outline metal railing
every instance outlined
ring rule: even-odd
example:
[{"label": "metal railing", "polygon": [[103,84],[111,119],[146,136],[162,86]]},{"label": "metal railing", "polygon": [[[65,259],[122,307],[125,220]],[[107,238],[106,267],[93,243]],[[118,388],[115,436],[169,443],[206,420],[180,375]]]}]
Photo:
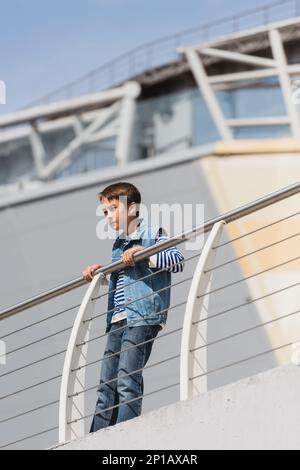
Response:
[{"label": "metal railing", "polygon": [[[147,389],[145,394],[128,401],[111,406],[101,412],[112,412],[120,407],[137,400],[144,400],[149,409],[168,402],[172,390],[173,401],[180,398],[184,400],[208,389],[208,378],[218,376],[219,380],[234,381],[240,375],[251,375],[251,367],[256,371],[271,367],[275,356],[299,341],[296,330],[288,337],[276,336],[278,342],[272,341],[251,342],[251,352],[244,354],[243,347],[232,346],[232,355],[226,362],[226,353],[214,356],[211,351],[225,345],[227,353],[229,341],[240,341],[244,344],[248,335],[265,332],[284,322],[295,319],[300,313],[300,306],[291,307],[292,301],[285,296],[293,294],[292,299],[300,297],[294,294],[300,282],[288,282],[241,302],[238,295],[242,288],[267,274],[277,272],[278,268],[296,266],[300,259],[300,254],[287,244],[295,242],[300,234],[300,229],[287,234],[288,224],[295,223],[300,213],[295,211],[264,225],[260,224],[254,229],[222,241],[222,237],[231,224],[269,207],[300,194],[300,182],[210,220],[200,226],[145,249],[134,257],[137,262],[175,245],[179,245],[202,234],[208,235],[205,245],[194,255],[184,258],[186,275],[181,275],[170,285],[179,298],[169,307],[168,326],[153,340],[148,340],[128,348],[134,348],[154,341],[156,346],[153,358],[146,367],[114,377],[101,386],[117,384],[119,380],[142,371],[152,377],[151,384],[159,382],[159,386]],[[61,335],[65,335],[64,347],[22,364],[16,364],[0,375],[4,386],[12,377],[29,377],[24,387],[9,390],[0,397],[0,404],[10,404],[0,422],[4,430],[8,427],[16,431],[15,438],[1,443],[0,448],[17,447],[44,436],[52,436],[47,446],[85,435],[88,424],[94,413],[89,404],[94,402],[93,394],[99,385],[96,381],[97,368],[105,359],[99,352],[99,342],[107,340],[110,332],[100,334],[107,312],[105,306],[98,308],[98,303],[106,299],[109,292],[103,290],[105,276],[124,267],[123,262],[119,261],[104,267],[97,271],[81,303],[63,309],[8,332],[2,336],[0,340],[10,340],[19,333],[31,331],[45,324],[47,333],[22,345],[17,344],[6,352],[8,357],[21,353],[22,361],[26,351]],[[86,284],[82,277],[60,286],[0,312],[0,321],[15,319],[22,312],[55,299]],[[285,235],[269,242],[218,263],[216,259],[229,249],[231,253],[235,245],[272,229],[277,232],[278,227]],[[270,253],[269,260],[263,267],[241,275],[235,278],[233,267],[260,255]],[[257,319],[251,307],[258,309],[262,302],[275,297],[278,301],[280,295],[284,297],[285,308],[277,315],[269,311]],[[53,382],[60,386],[60,394],[57,388],[54,396],[28,404],[26,400],[22,403],[21,397],[35,396],[37,391],[49,386]],[[30,417],[37,416],[36,432],[18,436],[20,420],[26,420]],[[234,331],[227,331],[228,327],[223,323],[216,338],[208,334],[214,322],[223,320],[232,326]],[[53,406],[57,412],[47,427],[39,417],[50,410]],[[210,304],[215,297],[220,295],[222,308],[212,309]],[[34,367],[43,364],[41,378],[31,381],[35,376]],[[65,318],[67,324],[62,328],[57,328],[58,318]],[[60,364],[52,375],[50,365],[52,360]],[[226,292],[231,302],[226,308],[223,296]],[[78,312],[71,321],[67,321],[71,312],[79,308]],[[273,250],[280,250],[284,253],[277,260]],[[55,331],[49,333],[49,321],[56,325]],[[221,375],[233,370],[234,375],[225,379]],[[135,282],[157,275],[161,271],[156,271]],[[263,357],[269,358],[267,363],[259,364]],[[245,325],[242,320],[248,315],[249,324]],[[246,364],[255,364],[246,370],[242,367]],[[221,285],[213,286],[219,276]],[[230,274],[222,271],[228,267]],[[91,356],[89,350],[96,347]],[[120,350],[111,354],[118,355]],[[215,363],[210,363],[213,356]]]},{"label": "metal railing", "polygon": [[192,43],[197,43],[214,39],[222,35],[236,33],[250,27],[263,26],[275,21],[296,17],[300,15],[300,0],[281,0],[266,5],[223,18],[146,43],[127,52],[97,68],[79,78],[27,105],[27,107],[50,103],[102,90],[117,85],[146,71],[178,60],[176,49],[180,47],[188,46]]}]

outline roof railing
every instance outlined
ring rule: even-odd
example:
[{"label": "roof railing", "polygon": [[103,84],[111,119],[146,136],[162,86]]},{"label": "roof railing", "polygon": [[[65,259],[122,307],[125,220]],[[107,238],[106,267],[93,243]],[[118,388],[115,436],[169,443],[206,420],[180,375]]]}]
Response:
[{"label": "roof railing", "polygon": [[173,62],[178,59],[176,48],[187,46],[192,43],[212,40],[224,34],[233,34],[241,31],[246,28],[266,25],[273,21],[277,21],[300,16],[300,0],[280,0],[275,2],[210,22],[143,44],[127,52],[91,71],[83,76],[28,104],[26,108],[34,106],[72,98],[79,95],[88,94],[115,86],[148,70]]}]

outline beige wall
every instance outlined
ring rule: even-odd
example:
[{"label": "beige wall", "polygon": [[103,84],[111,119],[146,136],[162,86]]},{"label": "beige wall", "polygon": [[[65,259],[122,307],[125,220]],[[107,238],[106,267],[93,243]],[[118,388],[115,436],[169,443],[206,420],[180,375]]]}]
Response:
[{"label": "beige wall", "polygon": [[[220,213],[224,213],[296,182],[300,180],[300,153],[264,153],[256,154],[214,156],[204,159],[199,162],[206,176]],[[300,195],[295,196],[228,225],[229,236],[233,239],[300,211]],[[285,262],[300,255],[300,237],[296,236],[275,246],[242,259],[239,262],[245,277]],[[245,254],[300,233],[300,219],[299,215],[243,238],[234,242],[233,245],[237,258]],[[300,276],[300,259],[253,278],[246,281],[253,299],[264,296],[271,292],[299,282]],[[256,302],[262,321],[266,322],[299,309],[299,285],[286,291],[266,298]],[[300,340],[300,314],[283,321],[272,324],[266,327],[271,342],[274,347],[292,340]],[[279,363],[289,362],[290,352],[285,349],[277,353]]]}]

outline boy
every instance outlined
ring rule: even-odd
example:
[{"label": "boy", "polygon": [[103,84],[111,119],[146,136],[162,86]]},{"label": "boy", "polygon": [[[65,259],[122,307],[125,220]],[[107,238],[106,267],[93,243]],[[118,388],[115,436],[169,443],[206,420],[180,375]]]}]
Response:
[{"label": "boy", "polygon": [[[171,272],[182,272],[184,265],[184,257],[176,247],[169,248],[135,264],[134,255],[148,247],[168,238],[162,227],[149,225],[139,216],[139,206],[141,202],[141,195],[138,189],[130,183],[120,182],[109,186],[98,194],[106,220],[115,230],[121,232],[115,241],[112,250],[112,262],[122,259],[125,268],[111,274],[109,282],[107,321],[106,332],[108,337],[102,362],[100,382],[97,392],[98,396],[95,413],[90,430],[92,432],[141,415],[144,385],[142,373],[151,353],[154,339],[166,323],[170,299]],[[96,270],[103,267],[97,263],[83,270],[83,277],[90,282]],[[121,223],[125,219],[124,230],[120,231]],[[124,196],[128,206],[124,202]]]}]

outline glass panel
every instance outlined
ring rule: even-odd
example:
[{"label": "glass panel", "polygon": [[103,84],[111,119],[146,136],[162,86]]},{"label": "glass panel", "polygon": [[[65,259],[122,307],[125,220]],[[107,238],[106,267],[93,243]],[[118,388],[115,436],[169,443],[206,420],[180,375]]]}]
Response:
[{"label": "glass panel", "polygon": [[79,153],[77,157],[74,158],[71,163],[67,168],[60,172],[55,175],[55,178],[60,178],[73,175],[76,175],[93,171],[102,168],[110,167],[116,164],[115,153],[115,143],[116,139],[107,139],[93,145],[86,146],[84,150]]},{"label": "glass panel", "polygon": [[0,184],[10,184],[15,182],[25,175],[32,176],[35,174],[34,164],[30,145],[24,141],[18,141],[10,142],[0,145]]},{"label": "glass panel", "polygon": [[192,92],[188,90],[149,99],[138,104],[138,108],[136,140],[139,158],[148,158],[159,154],[179,151],[188,148],[192,145],[192,131],[193,109]]},{"label": "glass panel", "polygon": [[220,136],[205,102],[203,98],[198,91],[193,94],[193,146],[197,146],[213,142],[220,140]]},{"label": "glass panel", "polygon": [[281,125],[283,126],[276,126],[254,127],[250,127],[240,128],[234,129],[234,137],[237,139],[259,139],[270,138],[291,137],[291,131],[289,126]]},{"label": "glass panel", "polygon": [[216,93],[222,109],[226,118],[252,118],[265,117],[286,116],[286,111],[283,96],[277,79],[272,78],[259,83],[254,86],[225,91],[220,91]]},{"label": "glass panel", "polygon": [[66,128],[49,133],[43,134],[42,139],[43,143],[46,153],[46,164],[50,162],[54,158],[63,150],[64,150],[69,143],[75,138],[75,134],[74,129],[70,127],[71,128]]}]

